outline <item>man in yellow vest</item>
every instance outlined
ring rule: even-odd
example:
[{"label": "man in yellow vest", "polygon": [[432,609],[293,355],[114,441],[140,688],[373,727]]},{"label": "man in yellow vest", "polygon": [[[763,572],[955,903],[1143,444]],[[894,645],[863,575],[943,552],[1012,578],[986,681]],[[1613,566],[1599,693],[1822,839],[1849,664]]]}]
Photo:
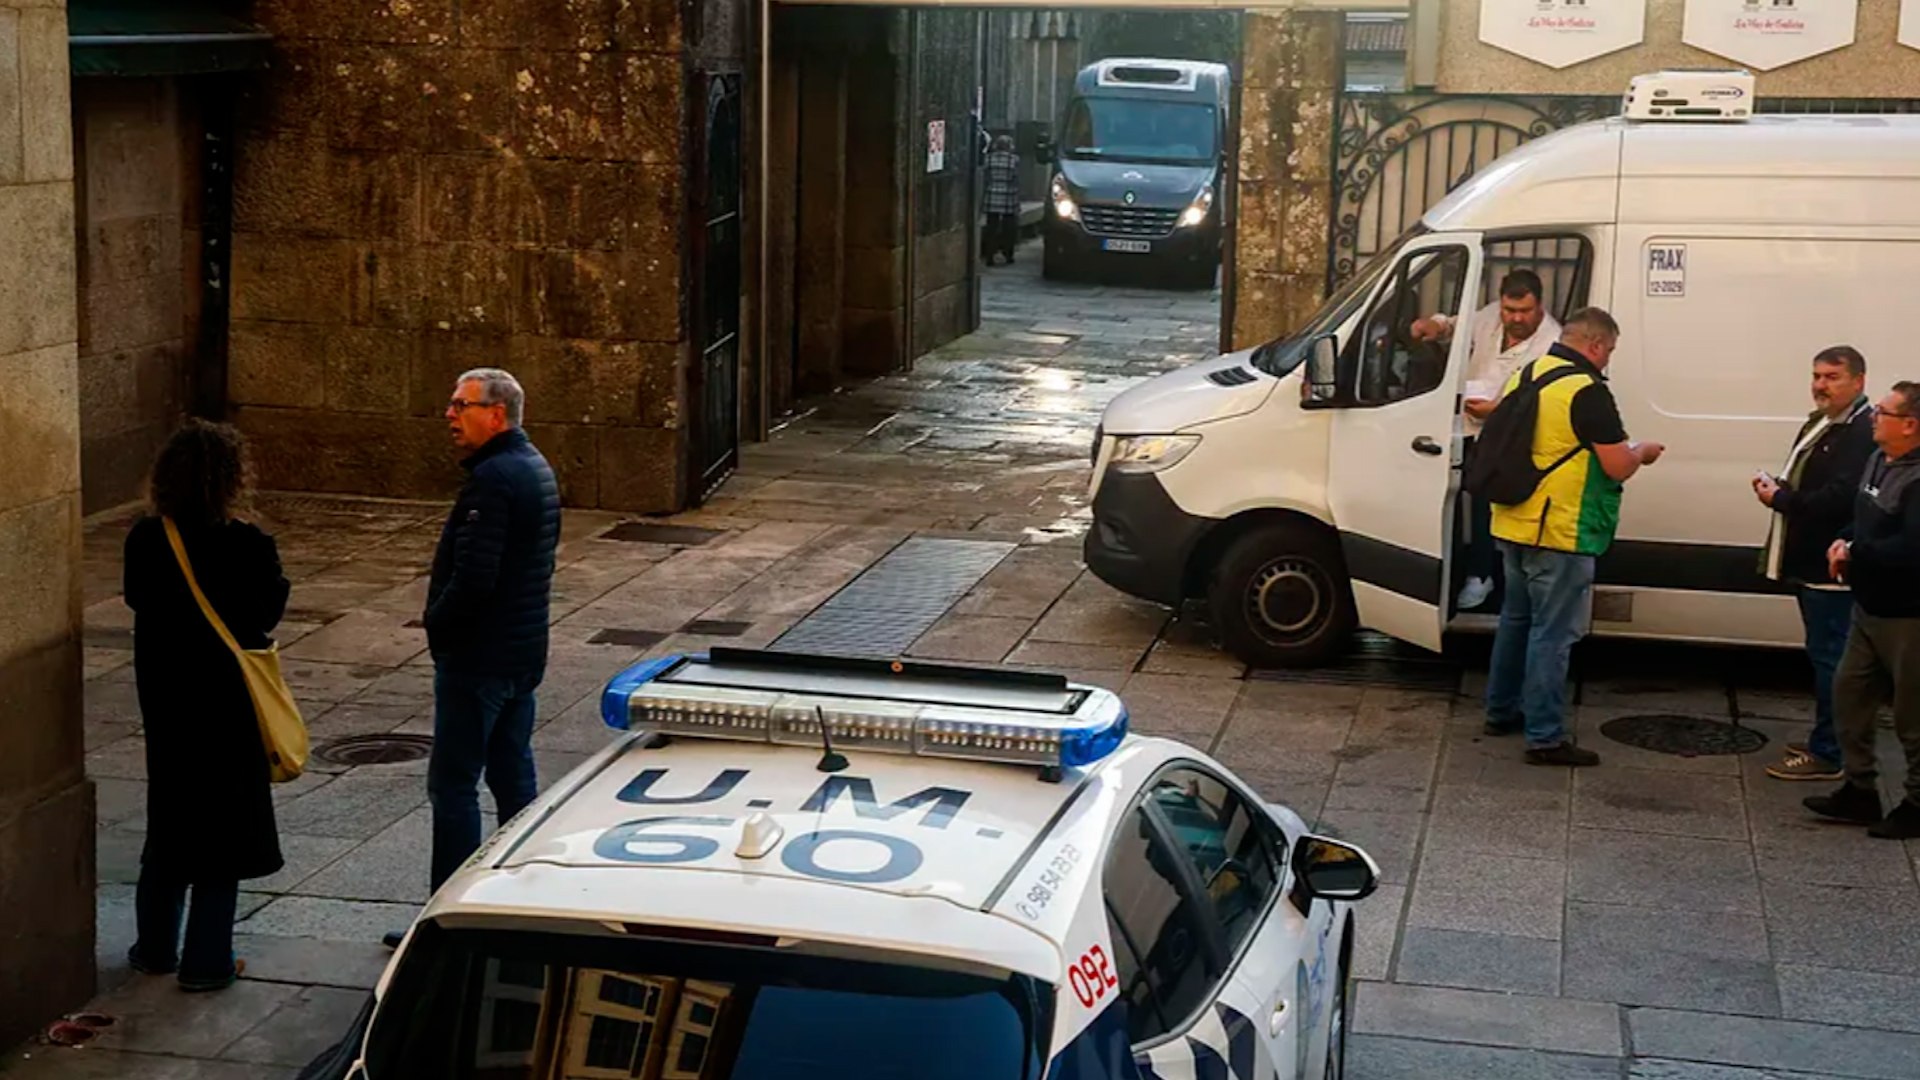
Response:
[{"label": "man in yellow vest", "polygon": [[1576,371],[1541,387],[1531,450],[1535,468],[1548,470],[1528,499],[1518,504],[1492,506],[1492,533],[1502,553],[1506,589],[1489,673],[1486,732],[1497,736],[1525,730],[1528,763],[1557,766],[1597,766],[1599,755],[1572,745],[1564,722],[1564,699],[1571,647],[1587,632],[1595,559],[1611,545],[1617,523],[1622,486],[1640,467],[1656,462],[1665,448],[1659,442],[1630,443],[1603,373],[1620,337],[1618,324],[1605,310],[1588,307],[1572,314],[1546,355],[1508,378],[1503,397],[1527,379],[1538,379],[1569,365]]}]

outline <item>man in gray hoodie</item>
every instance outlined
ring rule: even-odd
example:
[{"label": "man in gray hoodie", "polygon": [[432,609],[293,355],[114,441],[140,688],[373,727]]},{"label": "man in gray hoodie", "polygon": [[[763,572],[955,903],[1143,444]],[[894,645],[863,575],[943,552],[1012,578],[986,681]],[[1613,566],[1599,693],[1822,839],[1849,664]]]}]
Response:
[{"label": "man in gray hoodie", "polygon": [[[1847,647],[1834,676],[1833,699],[1847,782],[1836,792],[1803,800],[1805,807],[1825,817],[1870,825],[1870,836],[1893,839],[1920,838],[1920,382],[1897,382],[1874,408],[1874,439],[1879,448],[1869,461],[1856,499],[1853,523],[1831,547],[1828,556],[1834,579],[1851,585],[1856,606]],[[1906,798],[1882,819],[1878,790],[1875,742],[1877,709],[1891,701],[1895,730],[1907,758]]]}]

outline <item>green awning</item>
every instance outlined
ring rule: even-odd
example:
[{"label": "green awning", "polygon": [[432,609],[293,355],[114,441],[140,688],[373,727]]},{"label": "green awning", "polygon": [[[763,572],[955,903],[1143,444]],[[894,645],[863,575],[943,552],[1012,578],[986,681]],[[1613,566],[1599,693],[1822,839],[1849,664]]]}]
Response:
[{"label": "green awning", "polygon": [[69,0],[68,13],[72,76],[167,76],[260,70],[267,67],[272,37],[259,27],[223,12],[219,0]]}]

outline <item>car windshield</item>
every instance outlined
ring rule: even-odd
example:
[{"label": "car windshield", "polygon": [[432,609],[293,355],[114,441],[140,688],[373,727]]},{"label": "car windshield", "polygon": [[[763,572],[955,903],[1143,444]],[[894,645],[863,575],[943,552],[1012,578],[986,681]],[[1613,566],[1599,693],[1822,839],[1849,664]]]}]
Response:
[{"label": "car windshield", "polygon": [[1288,374],[1306,358],[1314,339],[1337,328],[1351,317],[1365,301],[1379,278],[1394,262],[1399,252],[1409,241],[1431,230],[1417,222],[1390,245],[1375,256],[1328,298],[1304,327],[1292,334],[1264,345],[1255,350],[1251,361],[1256,368],[1276,377]]},{"label": "car windshield", "polygon": [[367,1045],[367,1080],[430,1077],[483,1080],[611,1080],[616,1077],[673,1080],[797,1080],[828,1075],[859,1080],[1038,1080],[1043,1064],[1036,1042],[1039,987],[1026,977],[993,978],[884,963],[790,955],[771,948],[664,941],[659,939],[446,929],[422,925],[381,1002]]},{"label": "car windshield", "polygon": [[1064,155],[1074,159],[1205,165],[1214,161],[1217,146],[1215,110],[1212,106],[1189,102],[1173,102],[1124,98],[1082,98],[1073,103],[1065,126]]}]

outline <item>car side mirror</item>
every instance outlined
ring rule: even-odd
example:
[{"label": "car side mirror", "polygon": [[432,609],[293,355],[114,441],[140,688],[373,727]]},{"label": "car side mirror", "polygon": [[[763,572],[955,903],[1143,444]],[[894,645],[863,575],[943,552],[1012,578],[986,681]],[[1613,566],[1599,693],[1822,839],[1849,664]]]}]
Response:
[{"label": "car side mirror", "polygon": [[1303,377],[1302,391],[1303,403],[1309,405],[1332,403],[1338,397],[1338,356],[1336,340],[1332,334],[1326,334],[1317,338],[1311,343]]},{"label": "car side mirror", "polygon": [[1308,834],[1295,844],[1291,858],[1291,866],[1297,881],[1309,896],[1336,901],[1357,901],[1371,895],[1379,885],[1379,869],[1371,858],[1361,849],[1337,840]]}]

